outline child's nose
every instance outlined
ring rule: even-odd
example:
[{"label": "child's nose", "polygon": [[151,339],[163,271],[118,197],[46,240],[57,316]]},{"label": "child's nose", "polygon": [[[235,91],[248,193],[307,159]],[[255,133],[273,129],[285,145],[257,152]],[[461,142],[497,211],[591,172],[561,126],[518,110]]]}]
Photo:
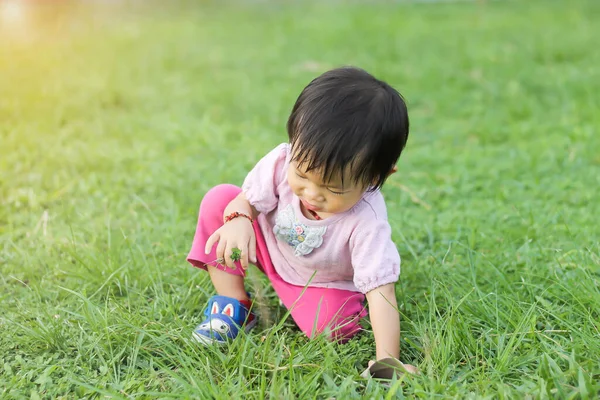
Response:
[{"label": "child's nose", "polygon": [[320,201],[322,200],[322,196],[320,192],[317,188],[309,186],[306,190],[306,197],[308,198],[309,202],[310,200],[315,201]]}]

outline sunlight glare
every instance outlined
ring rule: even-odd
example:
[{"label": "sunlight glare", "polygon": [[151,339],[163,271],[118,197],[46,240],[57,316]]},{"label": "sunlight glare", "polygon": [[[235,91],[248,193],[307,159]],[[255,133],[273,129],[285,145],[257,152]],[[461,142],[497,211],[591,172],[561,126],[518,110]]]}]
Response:
[{"label": "sunlight glare", "polygon": [[23,24],[25,19],[24,5],[22,1],[18,0],[6,0],[4,1],[0,1],[0,21],[2,22],[2,26],[13,26]]}]

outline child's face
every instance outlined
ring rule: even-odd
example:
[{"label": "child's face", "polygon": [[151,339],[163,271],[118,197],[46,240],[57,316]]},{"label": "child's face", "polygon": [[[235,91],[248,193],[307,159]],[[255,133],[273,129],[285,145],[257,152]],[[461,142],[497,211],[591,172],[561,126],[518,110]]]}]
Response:
[{"label": "child's face", "polygon": [[300,199],[301,204],[304,210],[310,210],[317,213],[322,218],[327,218],[334,214],[345,212],[353,207],[361,198],[366,189],[363,185],[358,185],[351,180],[350,177],[344,177],[344,186],[341,178],[332,179],[330,182],[324,182],[320,174],[311,171],[307,171],[295,161],[291,161],[287,173],[288,183],[294,192]]}]

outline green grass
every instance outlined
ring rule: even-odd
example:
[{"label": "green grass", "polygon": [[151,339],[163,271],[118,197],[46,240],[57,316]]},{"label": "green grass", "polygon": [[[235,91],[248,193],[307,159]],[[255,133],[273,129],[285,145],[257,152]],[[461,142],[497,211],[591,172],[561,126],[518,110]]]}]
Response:
[{"label": "green grass", "polygon": [[[383,2],[201,2],[113,4],[91,12],[80,5],[30,8],[21,24],[0,19],[0,346],[0,398],[190,398],[486,398],[595,398],[600,392],[600,112],[599,3],[575,1],[421,3]],[[224,350],[199,347],[188,340],[212,291],[208,277],[185,262],[202,196],[211,187],[222,182],[241,183],[247,171],[265,153],[286,138],[284,127],[290,108],[303,86],[318,73],[343,64],[359,65],[396,86],[408,100],[413,130],[399,170],[384,188],[394,238],[403,257],[403,272],[397,289],[402,320],[402,360],[419,366],[423,375],[393,382],[390,388],[358,377],[375,351],[369,332],[344,346],[306,338],[289,322],[264,278],[255,272],[249,284],[260,300],[264,324]]]}]

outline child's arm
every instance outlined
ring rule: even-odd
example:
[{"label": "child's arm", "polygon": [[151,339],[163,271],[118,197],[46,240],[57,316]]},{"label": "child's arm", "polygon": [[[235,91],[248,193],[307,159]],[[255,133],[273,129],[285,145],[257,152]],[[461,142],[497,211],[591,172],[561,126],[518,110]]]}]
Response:
[{"label": "child's arm", "polygon": [[[395,292],[395,284],[391,283],[372,290],[366,294],[367,299],[369,306],[369,312],[376,345],[376,360],[380,360],[385,358],[392,357],[399,360],[400,346],[400,325]],[[420,373],[415,366],[403,363],[402,365],[407,372],[414,374]],[[369,368],[373,363],[373,361],[369,361]]]},{"label": "child's arm", "polygon": [[369,313],[375,340],[376,348],[376,359],[378,360],[389,357],[399,358],[400,334],[400,325],[394,283],[390,283],[379,287],[370,291],[366,295],[369,307]]}]

